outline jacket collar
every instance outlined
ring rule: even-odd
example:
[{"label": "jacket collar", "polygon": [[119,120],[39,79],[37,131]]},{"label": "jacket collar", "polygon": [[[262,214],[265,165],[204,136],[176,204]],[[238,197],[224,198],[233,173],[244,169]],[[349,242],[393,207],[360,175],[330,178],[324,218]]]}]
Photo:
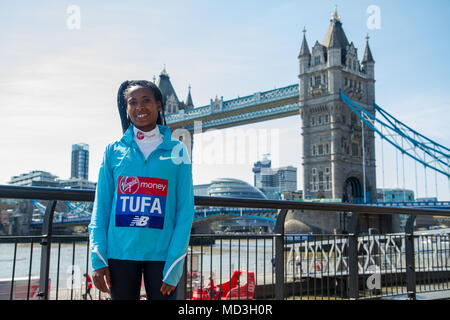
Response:
[{"label": "jacket collar", "polygon": [[[172,138],[172,134],[171,133],[170,128],[164,125],[157,124],[158,128],[160,132],[163,136],[163,141],[157,148],[157,149],[162,148],[160,149],[172,150],[173,147],[177,144],[177,140]],[[134,125],[132,124],[131,123],[121,139],[122,142],[129,146],[131,146],[134,139],[134,129],[133,131]]]}]

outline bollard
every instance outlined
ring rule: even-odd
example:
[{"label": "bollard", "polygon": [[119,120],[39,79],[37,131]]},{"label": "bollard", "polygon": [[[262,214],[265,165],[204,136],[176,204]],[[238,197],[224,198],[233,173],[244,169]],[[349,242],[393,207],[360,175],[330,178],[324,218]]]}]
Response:
[{"label": "bollard", "polygon": [[409,299],[414,300],[416,299],[416,281],[415,268],[414,245],[414,224],[416,215],[409,215],[406,223],[405,230],[405,253],[406,271],[407,291]]},{"label": "bollard", "polygon": [[281,209],[277,217],[275,228],[275,290],[275,300],[284,300],[284,234],[285,236],[284,228],[284,224],[286,216],[288,209]]},{"label": "bollard", "polygon": [[46,209],[42,229],[41,252],[40,277],[39,287],[39,291],[38,295],[40,300],[48,300],[49,296],[48,286],[49,282],[49,273],[50,255],[52,235],[52,231],[53,217],[57,201],[53,200],[49,200]]},{"label": "bollard", "polygon": [[[185,261],[183,263],[183,272],[178,284],[177,289],[177,295],[176,300],[186,300],[186,294],[187,284],[186,286],[187,278],[187,261]],[[187,254],[185,259],[186,260],[187,260]],[[191,287],[192,289],[192,285],[191,283]]]},{"label": "bollard", "polygon": [[348,257],[349,262],[348,266],[349,270],[348,281],[349,299],[358,299],[359,295],[358,270],[358,240],[357,231],[358,213],[352,213],[349,224],[349,229]]}]

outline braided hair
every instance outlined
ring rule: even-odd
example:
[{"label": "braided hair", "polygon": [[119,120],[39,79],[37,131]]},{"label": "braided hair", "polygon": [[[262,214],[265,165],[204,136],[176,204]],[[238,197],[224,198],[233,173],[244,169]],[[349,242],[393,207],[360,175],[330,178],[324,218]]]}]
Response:
[{"label": "braided hair", "polygon": [[117,103],[123,131],[124,134],[129,126],[131,122],[127,112],[127,101],[126,99],[128,92],[132,87],[137,86],[146,88],[152,91],[154,96],[155,100],[161,102],[161,110],[158,115],[156,123],[162,125],[166,125],[164,113],[164,100],[161,92],[159,88],[152,82],[145,80],[126,80],[120,85],[117,96]]}]

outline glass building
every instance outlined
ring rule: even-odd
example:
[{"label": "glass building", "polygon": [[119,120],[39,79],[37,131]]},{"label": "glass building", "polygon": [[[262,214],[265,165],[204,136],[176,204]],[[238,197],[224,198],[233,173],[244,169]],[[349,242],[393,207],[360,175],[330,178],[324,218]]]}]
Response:
[{"label": "glass building", "polygon": [[78,178],[88,180],[89,162],[89,148],[88,144],[82,143],[72,145],[72,151],[71,174],[71,178]]},{"label": "glass building", "polygon": [[268,157],[268,154],[264,154],[263,160],[255,162],[252,170],[254,174],[254,186],[256,187],[264,193],[268,199],[273,199],[277,200],[281,199],[281,194],[284,192],[293,192],[297,191],[297,168],[292,166],[288,166],[277,168],[271,168],[271,161]]},{"label": "glass building", "polygon": [[394,189],[384,188],[386,189],[377,189],[377,201],[380,202],[410,202],[415,200],[414,193],[412,190],[396,188]]},{"label": "glass building", "polygon": [[214,180],[208,185],[202,185],[194,186],[194,194],[199,195],[215,197],[245,198],[254,199],[267,199],[265,195],[259,190],[248,183],[244,181],[238,179],[230,178],[219,178]]}]

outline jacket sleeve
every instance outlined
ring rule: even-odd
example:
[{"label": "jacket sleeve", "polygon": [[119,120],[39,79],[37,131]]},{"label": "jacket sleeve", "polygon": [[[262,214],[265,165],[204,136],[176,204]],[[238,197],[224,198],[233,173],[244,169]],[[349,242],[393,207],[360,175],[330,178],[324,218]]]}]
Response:
[{"label": "jacket sleeve", "polygon": [[186,256],[189,244],[190,234],[194,216],[194,195],[193,190],[192,167],[187,151],[186,146],[182,143],[183,161],[178,166],[178,171],[176,191],[177,197],[176,203],[175,224],[172,238],[169,246],[168,255],[165,264],[163,274],[163,282],[173,286],[177,285],[183,272],[184,260]]},{"label": "jacket sleeve", "polygon": [[89,229],[90,243],[90,254],[93,270],[95,270],[108,266],[107,257],[107,234],[109,225],[112,202],[114,195],[114,187],[112,171],[108,155],[109,153],[109,145],[105,150],[102,163],[99,172],[98,180],[92,214],[91,221],[88,228]]}]

